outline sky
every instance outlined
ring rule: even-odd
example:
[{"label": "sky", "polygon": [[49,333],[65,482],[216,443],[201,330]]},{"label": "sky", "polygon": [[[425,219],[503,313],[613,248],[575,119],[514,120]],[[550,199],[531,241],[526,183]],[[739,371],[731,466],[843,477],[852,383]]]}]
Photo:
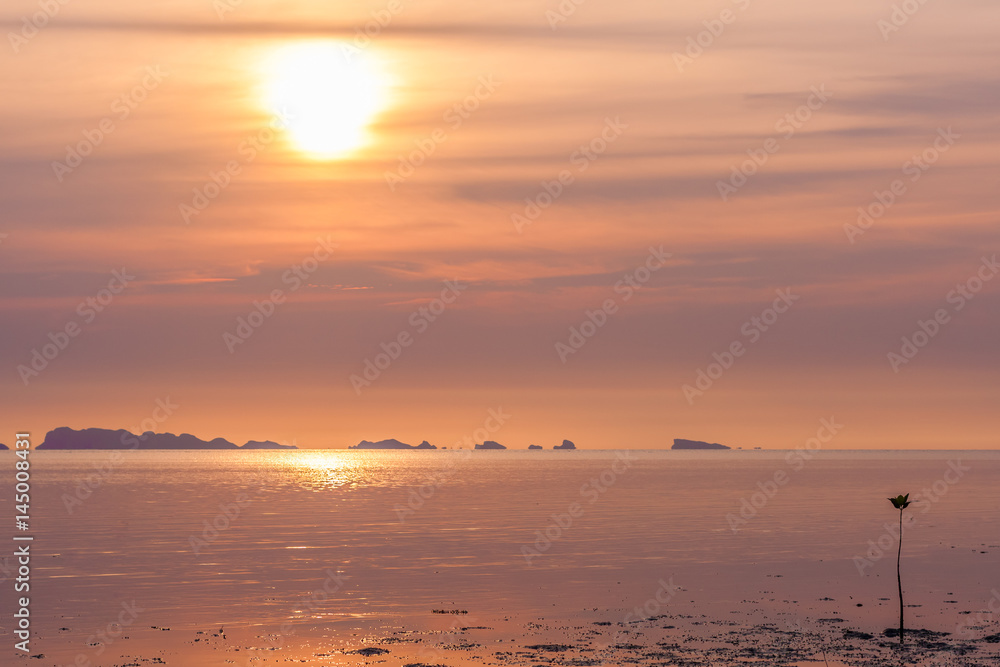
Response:
[{"label": "sky", "polygon": [[519,0],[501,3],[389,0],[346,2],[237,0],[9,2],[0,9],[0,191],[1,443],[25,428],[40,439],[55,426],[121,428],[333,448],[390,437],[451,447],[491,439],[516,448],[573,440],[582,448],[662,448],[678,437],[767,449],[804,447],[830,419],[841,426],[827,448],[997,448],[1000,398],[998,211],[1000,5],[990,0],[800,2],[755,0],[651,3],[634,0]]}]

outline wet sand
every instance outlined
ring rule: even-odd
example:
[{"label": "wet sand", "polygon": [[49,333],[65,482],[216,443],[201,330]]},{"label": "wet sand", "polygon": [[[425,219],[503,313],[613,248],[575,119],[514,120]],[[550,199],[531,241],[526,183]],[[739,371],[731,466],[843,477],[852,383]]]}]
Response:
[{"label": "wet sand", "polygon": [[[999,618],[979,616],[981,610],[959,610],[977,621],[959,633],[908,628],[903,649],[890,628],[874,634],[868,624],[858,623],[843,602],[824,597],[811,606],[826,609],[824,615],[802,615],[802,603],[771,601],[766,607],[748,599],[726,614],[664,613],[646,618],[634,618],[634,609],[584,609],[560,613],[556,604],[550,617],[519,616],[461,609],[429,610],[417,619],[355,619],[350,628],[343,622],[327,625],[312,623],[286,627],[246,626],[204,628],[148,626],[133,627],[98,656],[91,645],[82,665],[136,667],[158,664],[207,667],[295,664],[316,666],[351,665],[384,665],[390,667],[465,667],[471,665],[531,667],[539,665],[593,666],[610,665],[709,667],[717,665],[865,667],[887,665],[993,667],[1000,664]],[[63,628],[53,637],[38,638],[36,646],[45,646],[44,653],[22,658],[17,663],[52,667],[73,664],[81,652],[72,628]],[[882,600],[880,614],[892,619],[895,600]],[[686,590],[676,590],[677,607],[684,606]]]},{"label": "wet sand", "polygon": [[[905,649],[883,632],[897,622],[895,540],[885,527],[894,514],[881,489],[920,489],[940,483],[951,454],[823,453],[735,532],[726,517],[786,463],[782,453],[728,453],[724,460],[637,451],[637,463],[528,560],[523,554],[581,494],[579,486],[609,470],[615,453],[582,452],[570,459],[515,453],[470,460],[403,522],[393,510],[440,468],[445,458],[320,453],[213,456],[136,454],[70,514],[60,499],[87,466],[107,455],[100,452],[84,456],[49,454],[38,480],[39,532],[33,584],[33,657],[18,655],[14,664],[92,667],[163,664],[197,667],[273,665],[525,665],[924,665],[1000,665],[1000,614],[984,611],[1000,604],[995,516],[1000,504],[1000,463],[995,454],[962,454],[971,470],[937,500],[915,507],[902,551],[907,627],[930,631],[909,637]],[[190,544],[233,498],[256,488],[252,501],[196,550]],[[103,648],[95,639],[133,605],[142,609]],[[0,620],[0,637],[12,639],[10,625]]]}]

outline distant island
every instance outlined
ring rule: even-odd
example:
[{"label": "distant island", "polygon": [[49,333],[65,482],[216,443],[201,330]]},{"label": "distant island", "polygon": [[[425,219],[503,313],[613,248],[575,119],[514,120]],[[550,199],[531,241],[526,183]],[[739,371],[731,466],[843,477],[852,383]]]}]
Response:
[{"label": "distant island", "polygon": [[48,432],[44,441],[36,449],[67,450],[96,450],[119,449],[162,450],[210,450],[233,449],[298,449],[293,445],[283,445],[270,441],[250,441],[241,447],[223,438],[216,438],[208,442],[189,434],[155,433],[150,431],[137,435],[123,429],[114,430],[97,428],[77,430],[66,427],[59,427]]},{"label": "distant island", "polygon": [[296,445],[283,445],[269,440],[267,441],[249,441],[242,446],[242,449],[297,449]]},{"label": "distant island", "polygon": [[709,443],[701,441],[682,439],[674,439],[672,449],[676,450],[681,449],[704,450],[729,450],[733,448],[717,443]]},{"label": "distant island", "polygon": [[[241,446],[220,437],[207,441],[190,434],[156,433],[152,431],[136,434],[124,429],[111,429],[95,428],[75,429],[68,427],[58,427],[48,432],[37,449],[54,450],[112,450],[129,449],[152,450],[297,450],[298,446],[281,444],[270,440],[250,440]],[[413,445],[391,438],[378,441],[363,440],[347,449],[366,450],[437,450],[438,448],[425,440],[418,445]],[[711,445],[694,441],[675,440],[674,448],[713,448],[730,449],[721,445]],[[487,440],[480,444],[473,445],[476,450],[505,450],[509,448],[495,441]],[[560,445],[554,445],[553,450],[576,450],[576,444],[565,438]],[[527,450],[543,450],[543,446],[530,444]],[[0,443],[0,450],[9,450],[6,445]],[[691,443],[686,446],[678,443]]]},{"label": "distant island", "polygon": [[416,446],[404,443],[395,439],[387,439],[376,442],[363,440],[358,444],[347,448],[350,449],[373,449],[377,450],[396,449],[419,449],[423,450],[436,449],[438,448],[425,440]]},{"label": "distant island", "polygon": [[[189,434],[155,433],[150,430],[138,435],[123,429],[90,428],[77,430],[67,427],[58,427],[48,432],[44,440],[36,449],[59,450],[97,450],[120,449],[161,450],[295,450],[299,448],[294,445],[285,445],[269,440],[260,441],[251,440],[240,446],[221,437],[206,441]],[[418,445],[407,444],[396,439],[386,439],[378,441],[363,440],[347,449],[366,450],[437,450],[438,448],[425,440]],[[675,438],[671,450],[732,450],[732,447],[717,443]],[[476,450],[505,450],[509,448],[495,441],[487,440],[480,444],[473,445]],[[553,450],[577,450],[574,442],[564,439],[560,445],[554,445]],[[527,450],[543,450],[541,445],[529,444]],[[0,444],[0,451],[11,449],[4,444]]]},{"label": "distant island", "polygon": [[480,450],[506,450],[507,448],[503,445],[497,442],[488,440],[481,444],[476,444],[473,449]]}]

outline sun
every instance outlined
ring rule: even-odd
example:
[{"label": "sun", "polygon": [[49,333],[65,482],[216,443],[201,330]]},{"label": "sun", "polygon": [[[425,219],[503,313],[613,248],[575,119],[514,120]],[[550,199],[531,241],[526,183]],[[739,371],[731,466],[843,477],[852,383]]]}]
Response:
[{"label": "sun", "polygon": [[269,111],[280,119],[293,145],[314,159],[331,160],[347,157],[372,141],[370,125],[388,103],[389,80],[383,69],[371,54],[346,43],[332,40],[322,40],[296,43],[278,48],[268,56],[264,64],[264,100]]}]

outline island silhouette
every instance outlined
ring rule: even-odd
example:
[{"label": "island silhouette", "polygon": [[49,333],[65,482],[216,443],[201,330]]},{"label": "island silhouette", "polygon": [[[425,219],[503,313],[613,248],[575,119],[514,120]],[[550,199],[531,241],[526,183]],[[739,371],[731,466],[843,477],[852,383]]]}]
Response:
[{"label": "island silhouette", "polygon": [[[294,445],[285,445],[268,440],[261,441],[251,440],[240,446],[221,437],[207,441],[190,434],[157,433],[148,431],[138,435],[124,429],[87,428],[78,430],[68,427],[58,427],[48,432],[44,440],[36,449],[59,450],[93,450],[116,449],[167,450],[286,450],[299,449]],[[347,449],[370,450],[436,450],[439,448],[424,440],[418,445],[412,445],[393,438],[376,441],[363,440]],[[671,450],[730,450],[734,448],[722,444],[675,438]],[[473,445],[476,450],[508,450],[506,446],[490,439],[480,444]],[[554,445],[553,450],[577,450],[575,443],[565,438],[560,445]],[[542,450],[543,446],[530,444],[528,450]],[[9,450],[6,445],[0,444],[0,450]]]},{"label": "island silhouette", "polygon": [[363,440],[356,445],[348,447],[348,449],[419,449],[424,450],[437,449],[437,447],[424,440],[420,444],[415,446],[407,444],[395,439],[387,439],[375,442]]},{"label": "island silhouette", "polygon": [[[347,449],[380,450],[433,450],[438,448],[425,440],[416,446],[392,438],[378,441],[363,440],[356,445],[350,446]],[[507,450],[507,447],[495,441],[487,440],[480,444],[474,444],[474,450]],[[553,446],[554,450],[576,450],[575,444],[569,440],[563,440],[561,445]],[[542,446],[532,444],[528,446],[528,450],[542,450]]]},{"label": "island silhouette", "polygon": [[508,448],[503,445],[494,441],[488,440],[481,444],[476,444],[473,449],[480,450],[505,450]]},{"label": "island silhouette", "polygon": [[733,449],[728,446],[716,443],[711,443],[700,441],[684,439],[674,439],[671,449],[718,450],[728,450]]},{"label": "island silhouette", "polygon": [[66,450],[138,449],[143,450],[206,450],[245,449],[249,450],[270,449],[298,449],[293,445],[284,445],[271,441],[250,441],[240,446],[222,438],[206,441],[189,434],[155,433],[150,430],[138,435],[123,429],[116,430],[97,428],[90,428],[78,430],[67,427],[59,427],[48,432],[44,440],[36,449]]}]

